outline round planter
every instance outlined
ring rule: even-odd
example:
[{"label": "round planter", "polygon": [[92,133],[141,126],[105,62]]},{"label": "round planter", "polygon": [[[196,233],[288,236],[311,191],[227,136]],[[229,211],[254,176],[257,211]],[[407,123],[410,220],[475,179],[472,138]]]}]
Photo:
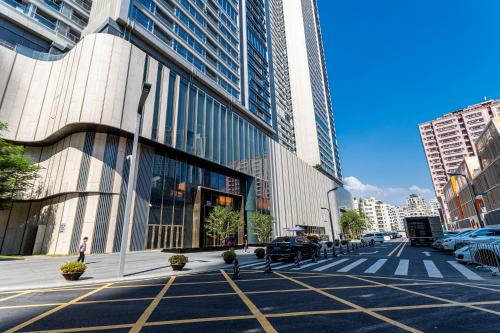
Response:
[{"label": "round planter", "polygon": [[255,256],[259,259],[264,259],[265,258],[265,254],[261,255],[257,255]]},{"label": "round planter", "polygon": [[84,272],[75,272],[73,273],[62,273],[63,277],[68,281],[75,281],[79,279]]},{"label": "round planter", "polygon": [[229,259],[230,258],[224,258],[225,263],[227,264],[231,264],[235,261],[234,260],[233,258]]},{"label": "round planter", "polygon": [[171,264],[172,269],[175,271],[181,271],[185,265],[186,264]]}]

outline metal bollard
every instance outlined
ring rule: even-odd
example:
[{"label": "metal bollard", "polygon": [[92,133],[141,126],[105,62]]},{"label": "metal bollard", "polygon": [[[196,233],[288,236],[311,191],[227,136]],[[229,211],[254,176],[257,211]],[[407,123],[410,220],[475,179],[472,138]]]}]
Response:
[{"label": "metal bollard", "polygon": [[326,248],[325,248],[323,252],[324,256],[324,259],[328,259],[328,252]]},{"label": "metal bollard", "polygon": [[337,255],[335,249],[335,245],[333,245],[332,248],[332,255],[333,257],[337,257]]},{"label": "metal bollard", "polygon": [[348,253],[350,253],[349,248],[349,243],[346,243],[347,254]]},{"label": "metal bollard", "polygon": [[233,280],[241,279],[240,278],[240,270],[239,263],[238,259],[235,259],[234,263],[233,272]]},{"label": "metal bollard", "polygon": [[371,246],[374,246],[375,244],[375,242],[372,238],[371,242]]},{"label": "metal bollard", "polygon": [[302,251],[298,250],[295,258],[295,267],[300,267],[300,263],[302,258],[301,252]]},{"label": "metal bollard", "polygon": [[316,250],[312,255],[311,260],[312,263],[316,263],[317,262],[316,258],[317,254]]},{"label": "metal bollard", "polygon": [[266,256],[266,261],[265,266],[264,273],[271,273],[272,270],[271,265],[271,260],[269,255]]},{"label": "metal bollard", "polygon": [[340,250],[340,254],[344,254],[343,249],[343,247],[341,243],[339,246]]}]

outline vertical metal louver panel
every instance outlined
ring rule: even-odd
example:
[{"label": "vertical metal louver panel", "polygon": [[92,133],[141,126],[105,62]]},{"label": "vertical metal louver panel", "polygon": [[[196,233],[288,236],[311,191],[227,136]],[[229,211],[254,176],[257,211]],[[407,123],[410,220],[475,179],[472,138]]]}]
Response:
[{"label": "vertical metal louver panel", "polygon": [[[95,133],[86,133],[86,135],[83,150],[83,156],[81,162],[80,170],[77,183],[77,191],[81,192],[85,190],[87,183],[92,151],[94,146]],[[78,199],[75,217],[73,227],[71,240],[70,245],[70,253],[76,253],[79,245],[84,217],[87,199],[86,195],[80,192]]]},{"label": "vertical metal louver panel", "polygon": [[99,199],[97,210],[96,219],[92,241],[92,253],[104,253],[105,251],[107,237],[109,224],[109,220],[112,200],[113,176],[116,165],[118,142],[118,137],[115,135],[108,135],[107,138],[103,162],[103,168],[101,176],[99,191],[101,192]]},{"label": "vertical metal louver panel", "polygon": [[148,210],[150,201],[151,189],[151,181],[154,157],[154,149],[143,145],[141,149],[136,187],[136,194],[133,218],[132,235],[130,249],[132,251],[144,250],[145,235],[148,216]]},{"label": "vertical metal louver panel", "polygon": [[126,158],[127,156],[131,155],[132,151],[132,139],[127,139],[125,151],[125,157],[122,174],[122,184],[121,182],[119,201],[117,216],[117,220],[115,230],[115,235],[113,247],[113,252],[117,252],[120,251],[123,224],[125,207],[127,195],[127,190],[130,168],[130,159]]}]

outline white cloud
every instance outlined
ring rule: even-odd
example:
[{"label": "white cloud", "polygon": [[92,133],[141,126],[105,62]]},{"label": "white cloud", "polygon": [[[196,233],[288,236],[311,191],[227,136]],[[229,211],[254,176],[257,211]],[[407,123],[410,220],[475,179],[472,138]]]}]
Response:
[{"label": "white cloud", "polygon": [[364,183],[359,179],[353,176],[345,177],[344,179],[345,188],[351,192],[354,197],[374,197],[378,199],[398,206],[403,205],[407,196],[414,193],[422,196],[428,200],[434,197],[434,193],[432,190],[413,185],[409,188],[399,187],[380,187],[372,184]]}]

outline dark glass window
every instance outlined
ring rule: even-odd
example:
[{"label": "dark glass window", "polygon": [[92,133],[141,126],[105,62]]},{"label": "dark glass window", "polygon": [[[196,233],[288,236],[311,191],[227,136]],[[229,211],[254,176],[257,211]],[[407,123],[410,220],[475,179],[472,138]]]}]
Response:
[{"label": "dark glass window", "polygon": [[220,149],[219,151],[220,143],[220,121],[219,112],[220,104],[216,101],[214,101],[213,116],[213,161],[218,162],[219,162],[219,155]]},{"label": "dark glass window", "polygon": [[232,167],[233,155],[233,149],[234,139],[232,129],[232,113],[228,111],[227,116],[227,141],[226,139],[227,145],[227,164]]},{"label": "dark glass window", "polygon": [[227,112],[225,107],[221,105],[221,109],[220,114],[221,114],[220,127],[220,131],[221,135],[220,142],[220,155],[221,159],[220,163],[223,165],[226,165],[226,145],[227,141],[226,136],[226,116]]},{"label": "dark glass window", "polygon": [[189,101],[187,120],[187,140],[186,144],[188,153],[194,153],[194,147],[195,127],[195,119],[196,105],[196,101],[197,95],[196,97],[197,90],[194,86],[190,86]]},{"label": "dark glass window", "polygon": [[185,141],[184,139],[186,127],[186,115],[187,93],[188,88],[187,85],[183,80],[180,83],[179,95],[178,108],[177,118],[176,137],[176,148],[183,150],[185,150]]},{"label": "dark glass window", "polygon": [[196,144],[196,155],[203,157],[205,150],[204,124],[205,106],[205,94],[199,90],[198,93],[197,117],[195,146]]},{"label": "dark glass window", "polygon": [[158,64],[158,70],[157,74],[156,87],[153,116],[152,135],[152,139],[157,141],[158,125],[159,105],[161,86],[162,71],[163,67],[161,64]]},{"label": "dark glass window", "polygon": [[212,102],[213,102],[212,98],[208,97],[207,97],[206,101],[205,118],[205,138],[206,142],[205,147],[205,158],[210,160],[212,157],[212,138],[213,140],[212,133],[212,125],[213,121],[212,116]]},{"label": "dark glass window", "polygon": [[172,143],[173,119],[174,111],[173,109],[174,103],[175,84],[176,78],[175,74],[171,73],[169,79],[168,89],[167,112],[166,116],[165,137],[165,143],[170,146]]}]

